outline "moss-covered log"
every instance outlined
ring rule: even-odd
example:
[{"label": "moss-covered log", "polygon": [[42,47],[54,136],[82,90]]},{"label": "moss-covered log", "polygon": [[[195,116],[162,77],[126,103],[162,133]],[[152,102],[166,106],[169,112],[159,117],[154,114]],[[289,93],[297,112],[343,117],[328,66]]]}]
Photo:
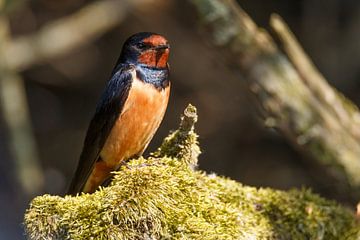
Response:
[{"label": "moss-covered log", "polygon": [[255,93],[267,125],[279,129],[296,148],[311,156],[335,178],[341,192],[349,192],[355,200],[360,198],[360,114],[357,108],[347,99],[328,84],[324,78],[316,69],[296,41],[293,35],[277,15],[272,18],[271,25],[280,38],[288,55],[284,55],[270,36],[264,29],[259,28],[234,0],[189,0],[195,7],[206,30],[204,32],[208,38],[214,43],[227,55],[231,56],[229,65],[234,66],[237,71],[241,69],[241,79],[245,75],[251,90]]},{"label": "moss-covered log", "polygon": [[35,197],[25,215],[25,225],[27,237],[32,240],[43,239],[247,239],[357,239],[360,235],[360,227],[356,221],[353,213],[334,202],[326,200],[307,190],[293,190],[288,192],[244,186],[232,180],[195,170],[193,166],[197,161],[199,151],[197,136],[192,129],[197,117],[195,107],[189,106],[185,112],[178,130],[169,135],[156,153],[152,157],[131,160],[117,172],[111,185],[101,189],[92,194],[82,194],[76,197],[68,196],[63,197],[46,195]]}]

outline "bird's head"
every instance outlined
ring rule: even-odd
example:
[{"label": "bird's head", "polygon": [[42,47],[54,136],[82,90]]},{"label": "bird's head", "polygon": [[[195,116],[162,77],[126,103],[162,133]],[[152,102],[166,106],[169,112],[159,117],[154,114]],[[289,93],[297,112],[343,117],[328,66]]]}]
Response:
[{"label": "bird's head", "polygon": [[123,63],[139,64],[143,65],[147,67],[156,68],[166,68],[168,60],[169,54],[169,45],[167,40],[162,36],[158,34],[147,32],[142,32],[133,35],[127,39],[123,46],[122,52],[120,58],[120,62]]}]

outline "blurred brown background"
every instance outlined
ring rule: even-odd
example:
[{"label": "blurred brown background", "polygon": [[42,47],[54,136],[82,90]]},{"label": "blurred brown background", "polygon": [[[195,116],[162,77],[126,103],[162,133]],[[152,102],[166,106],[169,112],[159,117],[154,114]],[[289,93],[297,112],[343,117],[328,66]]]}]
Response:
[{"label": "blurred brown background", "polygon": [[[332,191],[333,181],[316,177],[309,160],[290,146],[281,136],[272,130],[264,127],[258,115],[252,98],[241,77],[241,73],[230,69],[224,64],[224,59],[201,34],[201,29],[191,5],[187,1],[175,0],[161,0],[138,4],[130,8],[124,3],[125,17],[120,24],[100,36],[94,41],[88,42],[64,55],[33,66],[21,72],[26,88],[26,93],[38,156],[45,179],[44,187],[38,193],[24,194],[16,176],[17,170],[13,155],[9,146],[9,134],[2,114],[0,118],[0,211],[0,239],[23,239],[22,218],[26,207],[33,196],[44,193],[63,194],[71,178],[77,163],[86,129],[94,111],[95,106],[126,38],[133,33],[141,31],[150,31],[164,34],[171,42],[171,70],[172,92],[169,106],[164,120],[147,152],[155,149],[170,130],[177,127],[180,114],[188,103],[192,103],[198,107],[199,119],[197,127],[203,152],[200,157],[200,169],[226,176],[249,185],[282,189],[306,186],[326,197],[347,203],[353,201]],[[279,13],[290,26],[320,70],[332,84],[358,105],[360,98],[358,93],[360,89],[360,2],[355,0],[301,1],[282,0],[276,1],[254,0],[252,1],[238,1],[259,26],[267,28],[269,16],[274,12]],[[35,33],[49,22],[63,18],[78,11],[94,1],[77,0],[55,1],[17,1],[6,1],[12,38]]]}]

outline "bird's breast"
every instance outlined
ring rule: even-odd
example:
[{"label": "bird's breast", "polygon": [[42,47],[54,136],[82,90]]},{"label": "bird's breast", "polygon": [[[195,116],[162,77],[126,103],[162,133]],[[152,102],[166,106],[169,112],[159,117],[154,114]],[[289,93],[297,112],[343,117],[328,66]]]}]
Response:
[{"label": "bird's breast", "polygon": [[134,156],[142,153],[150,141],[161,122],[167,106],[170,90],[169,86],[164,89],[155,88],[152,84],[143,82],[134,76],[134,78],[127,100],[126,100],[120,115],[110,133],[100,154],[102,160],[106,162],[106,165],[112,168],[116,168],[122,161]]}]

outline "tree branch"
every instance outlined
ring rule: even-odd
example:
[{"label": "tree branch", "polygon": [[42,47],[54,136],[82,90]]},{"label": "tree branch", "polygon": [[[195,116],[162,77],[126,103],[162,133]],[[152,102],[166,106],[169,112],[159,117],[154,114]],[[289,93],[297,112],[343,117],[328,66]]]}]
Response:
[{"label": "tree branch", "polygon": [[17,178],[23,191],[30,196],[43,191],[44,178],[39,161],[36,145],[36,142],[33,135],[27,102],[25,88],[23,80],[20,75],[10,69],[3,57],[3,54],[9,43],[9,35],[7,19],[4,16],[0,18],[0,106],[9,135],[11,152],[15,163],[15,169]]},{"label": "tree branch", "polygon": [[265,116],[265,122],[268,126],[278,128],[290,142],[317,160],[331,175],[337,179],[341,189],[352,187],[352,192],[356,198],[360,198],[360,171],[359,112],[351,102],[332,88],[315,68],[295,41],[293,36],[278,17],[273,17],[272,22],[273,27],[279,35],[292,62],[280,51],[270,36],[265,30],[258,28],[248,15],[232,0],[190,0],[194,5],[206,29],[207,36],[227,54],[231,56],[231,64],[245,73],[251,90],[255,93]]},{"label": "tree branch", "polygon": [[96,39],[101,35],[113,28],[121,22],[132,8],[140,4],[144,4],[152,2],[152,0],[136,0],[132,1],[126,0],[104,0],[91,3],[81,9],[77,12],[71,15],[47,24],[34,34],[17,38],[12,40],[3,53],[9,67],[18,71],[21,71],[34,65],[66,54],[74,49],[79,47]]}]

